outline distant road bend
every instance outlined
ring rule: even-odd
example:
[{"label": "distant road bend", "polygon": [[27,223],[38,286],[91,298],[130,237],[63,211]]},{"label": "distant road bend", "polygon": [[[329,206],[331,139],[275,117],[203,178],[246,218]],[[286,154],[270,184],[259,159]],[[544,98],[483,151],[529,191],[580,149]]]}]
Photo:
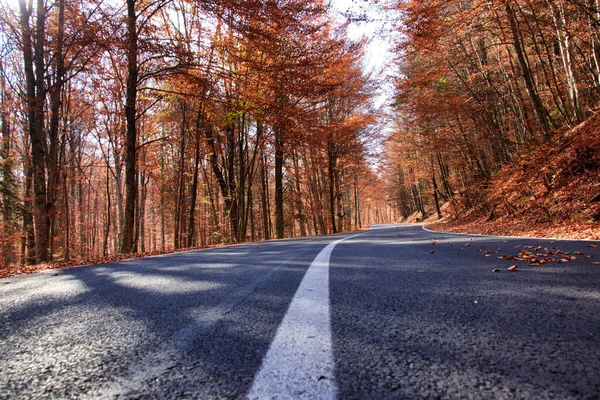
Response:
[{"label": "distant road bend", "polygon": [[[144,398],[177,399],[270,398],[295,399],[600,399],[600,264],[600,248],[589,242],[460,235],[429,232],[418,226],[383,225],[358,233],[247,244],[137,259],[96,266],[86,266],[0,280],[0,399],[88,398],[123,399]],[[503,259],[519,256],[519,252],[566,260],[538,265]],[[517,272],[507,271],[514,263],[519,267]]]}]

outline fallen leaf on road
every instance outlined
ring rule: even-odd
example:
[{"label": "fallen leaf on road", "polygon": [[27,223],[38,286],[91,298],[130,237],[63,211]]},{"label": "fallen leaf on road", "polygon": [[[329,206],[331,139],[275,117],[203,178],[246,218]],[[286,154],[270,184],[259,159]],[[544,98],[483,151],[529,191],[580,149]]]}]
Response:
[{"label": "fallen leaf on road", "polygon": [[430,254],[434,254],[436,252],[432,250],[431,249]]},{"label": "fallen leaf on road", "polygon": [[593,248],[597,248],[600,246],[597,244],[590,244],[586,247]]},{"label": "fallen leaf on road", "polygon": [[466,246],[464,247],[469,247],[472,245],[468,243],[464,245]]},{"label": "fallen leaf on road", "polygon": [[491,271],[493,272],[500,272],[500,269],[498,268],[496,268]]},{"label": "fallen leaf on road", "polygon": [[474,304],[478,304],[478,300],[476,300],[472,303]]},{"label": "fallen leaf on road", "polygon": [[508,271],[517,271],[518,267],[517,269],[517,265],[514,265],[510,267],[509,266]]},{"label": "fallen leaf on road", "polygon": [[592,262],[592,264],[596,265],[600,265],[600,262]]},{"label": "fallen leaf on road", "polygon": [[433,239],[431,242],[432,245],[435,245],[437,242],[437,240]]}]

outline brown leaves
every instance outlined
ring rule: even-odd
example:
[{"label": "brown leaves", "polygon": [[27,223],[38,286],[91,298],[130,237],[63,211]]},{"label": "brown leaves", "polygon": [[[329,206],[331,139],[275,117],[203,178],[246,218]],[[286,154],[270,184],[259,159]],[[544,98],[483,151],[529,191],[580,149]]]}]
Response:
[{"label": "brown leaves", "polygon": [[[592,255],[586,254],[582,251],[565,251],[555,247],[549,248],[538,245],[534,246],[528,246],[518,245],[514,247],[518,250],[518,255],[504,254],[498,257],[498,259],[510,261],[523,261],[527,262],[529,266],[539,266],[554,262],[559,263],[568,263],[583,258],[592,258]],[[485,252],[487,257],[489,253],[496,252],[493,250],[489,250]],[[594,262],[591,264],[600,265],[600,262]],[[587,245],[590,247],[595,248],[595,246]],[[542,250],[545,252],[538,252]]]},{"label": "brown leaves", "polygon": [[510,267],[509,266],[508,271],[517,271],[518,269],[517,265],[514,265]]}]

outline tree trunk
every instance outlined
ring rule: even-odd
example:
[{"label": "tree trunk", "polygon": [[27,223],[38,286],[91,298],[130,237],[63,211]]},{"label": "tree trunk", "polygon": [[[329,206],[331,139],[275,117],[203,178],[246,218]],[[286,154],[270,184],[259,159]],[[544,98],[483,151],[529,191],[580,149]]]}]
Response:
[{"label": "tree trunk", "polygon": [[26,83],[26,99],[29,135],[31,143],[31,165],[33,173],[35,243],[36,262],[49,262],[49,220],[47,210],[46,173],[45,165],[46,159],[44,121],[44,103],[46,94],[44,78],[45,66],[44,54],[46,9],[44,0],[37,0],[35,43],[35,53],[34,53],[32,33],[29,22],[32,10],[27,8],[24,0],[20,0],[22,41],[24,68]]},{"label": "tree trunk", "polygon": [[515,15],[513,10],[509,3],[505,0],[505,8],[508,18],[514,46],[525,83],[526,89],[533,105],[534,110],[544,136],[548,138],[550,128],[547,116],[547,112],[542,103],[537,92],[533,78],[526,57],[519,31]]},{"label": "tree trunk", "polygon": [[126,197],[124,215],[124,224],[122,227],[122,235],[120,252],[125,254],[133,252],[134,240],[135,218],[135,208],[137,196],[136,176],[137,168],[136,150],[137,142],[137,128],[136,124],[137,114],[137,87],[139,70],[138,59],[138,42],[137,15],[135,7],[136,0],[127,0],[127,71],[125,112],[126,122],[125,153],[125,191]]},{"label": "tree trunk", "polygon": [[194,167],[191,190],[190,191],[190,199],[188,215],[188,238],[187,247],[193,247],[197,245],[196,234],[195,214],[197,197],[199,174],[200,154],[201,129],[202,115],[199,109],[196,124],[194,158]]},{"label": "tree trunk", "polygon": [[284,237],[284,220],[283,199],[284,201],[283,192],[283,177],[284,155],[284,142],[281,130],[279,127],[274,127],[275,139],[275,218],[276,236],[279,240]]},{"label": "tree trunk", "polygon": [[327,165],[328,169],[329,191],[329,206],[330,220],[332,229],[332,233],[338,233],[335,216],[336,218],[336,193],[337,185],[336,178],[337,158],[334,153],[334,145],[332,139],[328,137],[328,163]]},{"label": "tree trunk", "polygon": [[297,218],[299,222],[300,228],[300,235],[303,237],[307,236],[306,221],[306,216],[303,203],[302,201],[300,179],[300,170],[297,157],[294,151],[292,154],[295,176],[296,202]]},{"label": "tree trunk", "polygon": [[2,228],[6,239],[3,244],[4,260],[5,267],[12,264],[15,260],[13,241],[16,229],[16,212],[18,208],[16,201],[17,197],[15,178],[13,172],[14,162],[11,157],[11,130],[8,113],[5,107],[9,96],[6,91],[5,78],[5,71],[0,69],[1,120],[2,142],[0,146],[0,158],[2,165],[2,180],[0,188],[0,193],[2,201],[2,211],[3,223]]},{"label": "tree trunk", "polygon": [[[55,227],[56,217],[56,205],[58,193],[60,173],[58,154],[59,141],[58,136],[60,116],[60,111],[62,103],[62,95],[64,84],[64,77],[65,71],[63,49],[65,17],[64,18],[65,6],[65,0],[58,0],[58,32],[56,42],[56,49],[54,57],[55,61],[55,71],[54,82],[50,89],[50,103],[51,111],[49,131],[50,144],[47,158],[48,168],[47,209],[50,239],[50,244],[52,244],[52,235]],[[50,246],[51,250],[53,246]]]},{"label": "tree trunk", "polygon": [[435,166],[434,161],[432,156],[430,159],[431,170],[431,174],[433,189],[433,193],[436,210],[438,219],[441,219],[442,217],[440,206],[439,197],[439,191],[437,182],[435,174]]},{"label": "tree trunk", "polygon": [[268,173],[266,161],[266,156],[263,149],[261,152],[261,197],[262,215],[263,231],[264,235],[263,236],[265,240],[270,240],[270,211],[268,205]]}]

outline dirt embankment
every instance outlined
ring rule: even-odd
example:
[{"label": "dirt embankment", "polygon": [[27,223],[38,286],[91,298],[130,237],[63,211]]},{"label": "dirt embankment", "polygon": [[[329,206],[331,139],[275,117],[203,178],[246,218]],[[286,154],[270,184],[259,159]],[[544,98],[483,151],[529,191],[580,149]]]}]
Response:
[{"label": "dirt embankment", "polygon": [[596,113],[582,124],[570,130],[556,134],[550,141],[524,150],[521,156],[511,165],[505,166],[493,178],[481,185],[463,191],[444,207],[444,218],[440,220],[429,218],[423,222],[433,229],[445,230],[454,232],[585,239],[600,239],[600,113]]}]

